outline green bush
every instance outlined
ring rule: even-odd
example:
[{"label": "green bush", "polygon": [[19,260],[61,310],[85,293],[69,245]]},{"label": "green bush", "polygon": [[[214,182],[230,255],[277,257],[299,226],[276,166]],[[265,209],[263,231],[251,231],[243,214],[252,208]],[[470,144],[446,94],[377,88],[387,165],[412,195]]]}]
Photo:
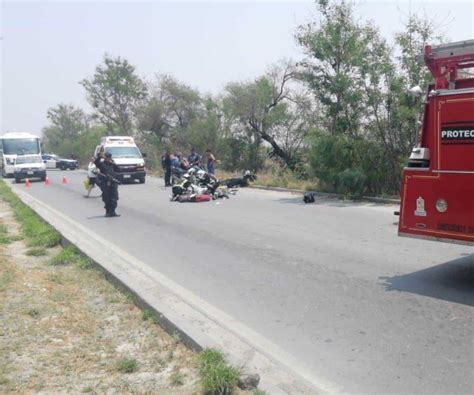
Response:
[{"label": "green bush", "polygon": [[366,176],[363,172],[359,170],[346,169],[337,175],[337,192],[346,195],[359,198],[363,196],[366,184]]},{"label": "green bush", "polygon": [[198,366],[200,377],[200,383],[204,394],[215,395],[222,395],[231,394],[237,385],[240,375],[240,370],[230,365],[223,354],[219,351],[214,349],[205,349],[198,355]]},{"label": "green bush", "polygon": [[400,168],[390,168],[391,161],[387,160],[386,154],[382,147],[365,137],[351,137],[324,133],[319,131],[313,136],[309,158],[310,166],[313,174],[318,178],[320,189],[327,192],[334,192],[353,197],[360,197],[365,194],[378,195],[389,192],[394,193],[398,188]]}]

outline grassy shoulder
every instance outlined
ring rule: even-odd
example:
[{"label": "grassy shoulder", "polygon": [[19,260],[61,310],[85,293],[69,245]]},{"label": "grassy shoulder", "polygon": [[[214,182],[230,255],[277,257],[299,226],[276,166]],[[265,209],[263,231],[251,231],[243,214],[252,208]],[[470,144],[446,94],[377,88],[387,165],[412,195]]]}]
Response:
[{"label": "grassy shoulder", "polygon": [[15,237],[23,236],[28,247],[35,248],[50,248],[59,245],[61,241],[61,235],[40,218],[34,211],[24,204],[21,201],[10,189],[2,179],[0,182],[0,199],[1,199],[9,204],[13,212],[15,218],[21,228],[20,235],[13,236]]},{"label": "grassy shoulder", "polygon": [[[177,335],[171,336],[162,330],[152,311],[137,309],[130,295],[122,292],[109,283],[101,271],[95,269],[91,261],[71,246],[65,248],[59,247],[60,236],[12,193],[4,183],[0,180],[0,235],[5,241],[0,247],[0,333],[0,393],[29,393],[33,392],[56,393],[142,393],[165,394],[248,394],[253,392],[239,390],[237,386],[242,372],[228,364],[223,354],[214,350],[197,355],[184,346]],[[209,352],[220,355],[215,364],[207,362]]]},{"label": "grassy shoulder", "polygon": [[[2,335],[0,341],[0,393],[29,393],[33,392],[54,393],[199,393],[199,380],[195,354],[167,334],[156,324],[142,315],[129,296],[122,293],[106,280],[101,272],[91,268],[91,262],[82,256],[72,247],[65,248],[57,247],[31,250],[27,245],[28,238],[0,246],[0,322]],[[13,233],[23,231],[4,204],[0,203],[1,222]]]}]

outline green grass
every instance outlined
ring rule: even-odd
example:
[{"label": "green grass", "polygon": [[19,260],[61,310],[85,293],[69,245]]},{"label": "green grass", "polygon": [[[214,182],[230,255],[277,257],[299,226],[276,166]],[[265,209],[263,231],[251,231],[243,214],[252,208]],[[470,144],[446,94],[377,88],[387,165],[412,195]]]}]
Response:
[{"label": "green grass", "polygon": [[147,309],[142,311],[142,318],[145,322],[146,321],[153,317],[153,312],[151,310]]},{"label": "green grass", "polygon": [[4,269],[3,268],[1,273],[0,274],[0,292],[1,292],[7,289],[8,285],[12,282],[14,278],[14,274],[12,269],[8,267]]},{"label": "green grass", "polygon": [[2,223],[0,223],[0,244],[8,244],[14,241],[17,241],[22,239],[22,237],[17,235],[9,235],[8,229],[6,225]]},{"label": "green grass", "polygon": [[77,266],[82,269],[87,269],[92,267],[92,261],[88,258],[80,254],[76,248],[72,246],[68,246],[62,250],[56,255],[49,260],[49,265],[54,266],[60,266],[72,264],[78,265]]},{"label": "green grass", "polygon": [[219,351],[214,349],[205,349],[198,355],[198,367],[200,378],[200,384],[204,394],[215,395],[222,395],[231,394],[237,385],[240,375],[240,370],[230,365],[223,354]]},{"label": "green grass", "polygon": [[116,367],[117,371],[121,372],[122,373],[133,373],[137,371],[139,366],[138,367],[138,363],[135,359],[131,358],[124,358],[126,359],[122,359],[117,362]]},{"label": "green grass", "polygon": [[185,380],[185,375],[179,372],[175,372],[171,374],[170,379],[172,385],[175,386],[180,386],[184,384]]},{"label": "green grass", "polygon": [[45,247],[32,247],[25,252],[25,255],[30,256],[34,256],[38,257],[39,256],[43,256],[47,255],[47,251]]},{"label": "green grass", "polygon": [[78,257],[75,263],[79,268],[84,269],[89,269],[93,267],[93,261],[89,258],[85,256],[78,254]]},{"label": "green grass", "polygon": [[11,235],[0,234],[0,244],[8,244],[14,241],[22,240],[22,237],[20,236],[15,235],[9,236]]},{"label": "green grass", "polygon": [[38,216],[34,211],[24,204],[21,201],[8,187],[3,180],[0,180],[0,198],[9,203],[13,211],[15,219],[19,222],[22,234],[26,239],[26,243],[28,247],[39,247],[50,248],[60,244],[61,240],[60,234]]},{"label": "green grass", "polygon": [[75,262],[77,258],[77,254],[75,248],[70,246],[69,246],[60,251],[60,252],[49,260],[49,265],[54,266],[59,266],[71,264]]}]

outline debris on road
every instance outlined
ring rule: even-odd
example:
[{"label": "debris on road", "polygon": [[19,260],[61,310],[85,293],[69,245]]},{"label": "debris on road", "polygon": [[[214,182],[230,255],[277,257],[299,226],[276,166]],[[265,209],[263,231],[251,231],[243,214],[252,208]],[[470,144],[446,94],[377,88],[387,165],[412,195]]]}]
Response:
[{"label": "debris on road", "polygon": [[180,176],[180,178],[174,177],[174,184],[172,187],[172,194],[170,198],[171,201],[188,202],[202,202],[219,199],[228,199],[230,194],[235,194],[237,190],[234,188],[231,189],[225,185],[224,185],[213,175],[208,173],[201,169],[192,168]]},{"label": "debris on road", "polygon": [[315,201],[315,193],[314,193],[309,192],[304,194],[303,199],[304,203],[314,203]]}]

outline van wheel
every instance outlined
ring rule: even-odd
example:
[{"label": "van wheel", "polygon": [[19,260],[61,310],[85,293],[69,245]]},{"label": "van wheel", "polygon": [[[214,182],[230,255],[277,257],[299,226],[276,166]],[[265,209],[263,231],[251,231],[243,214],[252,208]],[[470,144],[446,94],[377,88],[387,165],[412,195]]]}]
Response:
[{"label": "van wheel", "polygon": [[144,184],[145,182],[145,177],[141,177],[140,179],[139,177],[139,182],[140,184]]}]

